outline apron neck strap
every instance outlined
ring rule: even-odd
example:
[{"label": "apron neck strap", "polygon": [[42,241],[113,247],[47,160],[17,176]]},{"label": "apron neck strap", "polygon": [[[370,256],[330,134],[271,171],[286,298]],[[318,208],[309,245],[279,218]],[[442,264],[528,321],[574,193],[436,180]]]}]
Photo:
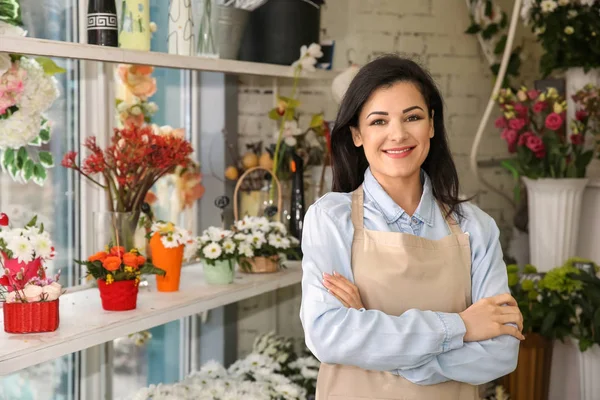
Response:
[{"label": "apron neck strap", "polygon": [[440,202],[438,202],[438,206],[439,206],[443,216],[445,217],[445,220],[450,232],[454,234],[458,235],[463,233],[458,222],[456,220],[452,215],[453,214],[447,214],[448,210],[447,206],[443,204]]},{"label": "apron neck strap", "polygon": [[364,226],[364,197],[363,186],[361,185],[352,193],[352,197],[351,216],[354,228],[355,234],[362,233]]}]

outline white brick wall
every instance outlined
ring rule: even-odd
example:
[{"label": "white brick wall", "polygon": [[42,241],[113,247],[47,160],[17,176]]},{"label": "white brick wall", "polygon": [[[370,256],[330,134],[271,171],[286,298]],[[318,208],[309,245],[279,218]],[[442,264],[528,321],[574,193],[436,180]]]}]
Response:
[{"label": "white brick wall", "polygon": [[[469,23],[465,0],[328,0],[322,12],[323,37],[336,40],[334,69],[344,69],[350,61],[363,64],[381,54],[395,52],[412,57],[429,69],[441,90],[446,104],[446,119],[451,147],[454,152],[464,194],[477,196],[476,203],[493,216],[504,233],[510,232],[513,211],[504,199],[477,186],[468,165],[468,159],[474,135],[486,105],[493,83],[493,78],[475,37],[463,34]],[[257,333],[276,330],[285,335],[297,337],[300,345],[304,339],[298,317],[301,289],[297,287],[258,297],[242,302],[239,307],[239,349],[242,356],[250,351],[253,339]],[[243,78],[240,88],[239,105],[240,144],[261,138],[267,144],[271,139],[275,126],[265,115],[273,104],[273,81],[265,78]],[[302,111],[306,113],[324,111],[327,119],[334,119],[336,110],[330,94],[330,82],[305,82],[301,84]],[[530,51],[521,69],[525,82],[531,82],[538,69],[539,50],[522,28],[516,42]],[[488,126],[481,148],[481,158],[506,156],[506,148],[492,122]],[[486,168],[483,175],[510,194],[513,180],[500,168]],[[513,1],[504,0],[503,7],[510,14]],[[282,93],[289,93],[289,82],[280,82]],[[506,243],[507,234],[501,238]]]}]

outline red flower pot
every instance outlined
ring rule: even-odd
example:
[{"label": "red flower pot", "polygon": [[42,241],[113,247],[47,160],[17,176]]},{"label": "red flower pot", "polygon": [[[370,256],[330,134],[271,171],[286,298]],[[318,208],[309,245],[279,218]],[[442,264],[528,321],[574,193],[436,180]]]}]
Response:
[{"label": "red flower pot", "polygon": [[137,304],[138,286],[136,280],[115,281],[109,284],[106,284],[105,280],[98,279],[97,281],[103,308],[104,310],[113,311],[123,311],[136,309]]},{"label": "red flower pot", "polygon": [[56,330],[59,325],[59,298],[53,301],[49,301],[26,303],[4,303],[3,307],[4,321],[4,330],[8,333],[28,333],[51,332]]}]

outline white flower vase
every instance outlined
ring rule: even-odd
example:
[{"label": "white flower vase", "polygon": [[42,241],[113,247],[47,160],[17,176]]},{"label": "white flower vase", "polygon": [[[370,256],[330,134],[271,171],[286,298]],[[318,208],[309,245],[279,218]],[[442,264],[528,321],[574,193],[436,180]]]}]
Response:
[{"label": "white flower vase", "polygon": [[579,231],[579,236],[577,250],[577,255],[594,261],[600,265],[600,246],[598,246],[598,239],[600,236],[600,178],[590,180],[583,194],[582,211],[582,216]]},{"label": "white flower vase", "polygon": [[196,51],[196,34],[194,26],[194,18],[192,8],[191,0],[170,0],[169,11],[169,21],[168,52],[171,54],[186,55],[193,55]]},{"label": "white flower vase", "polygon": [[580,400],[597,400],[600,395],[600,369],[600,347],[597,343],[583,352],[579,353],[580,390]]},{"label": "white flower vase", "polygon": [[534,180],[527,178],[523,178],[528,194],[530,254],[532,264],[537,267],[540,272],[546,272],[555,267],[563,264],[568,258],[576,255],[580,218],[582,206],[583,192],[588,182],[588,178],[558,179],[540,179]]}]

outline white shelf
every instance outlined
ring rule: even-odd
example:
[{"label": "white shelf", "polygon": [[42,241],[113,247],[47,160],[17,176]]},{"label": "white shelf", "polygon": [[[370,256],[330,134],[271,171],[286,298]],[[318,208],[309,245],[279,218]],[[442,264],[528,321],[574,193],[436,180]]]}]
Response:
[{"label": "white shelf", "polygon": [[[58,330],[50,333],[17,335],[5,333],[2,327],[0,334],[0,375],[5,375],[42,362],[50,360],[131,334],[199,313],[284,287],[300,283],[302,272],[300,262],[287,262],[288,268],[273,274],[251,274],[237,273],[234,283],[230,285],[212,286],[205,283],[203,279],[202,267],[198,265],[185,267],[182,272],[180,291],[169,293],[157,292],[154,279],[149,279],[149,287],[141,288],[138,297],[137,309],[123,312],[109,312],[102,309],[98,289],[87,289],[72,293],[67,293],[60,298],[60,324]],[[3,316],[0,312],[0,326],[3,326]]]},{"label": "white shelf", "polygon": [[[194,56],[184,56],[165,53],[128,50],[119,48],[40,39],[24,37],[18,37],[0,36],[0,52],[86,60],[114,63],[137,64],[171,68],[220,72],[230,74],[267,76],[287,78],[293,78],[293,71],[291,66],[287,66]],[[318,70],[314,72],[303,72],[301,78],[312,79],[334,79],[335,71]]]}]

